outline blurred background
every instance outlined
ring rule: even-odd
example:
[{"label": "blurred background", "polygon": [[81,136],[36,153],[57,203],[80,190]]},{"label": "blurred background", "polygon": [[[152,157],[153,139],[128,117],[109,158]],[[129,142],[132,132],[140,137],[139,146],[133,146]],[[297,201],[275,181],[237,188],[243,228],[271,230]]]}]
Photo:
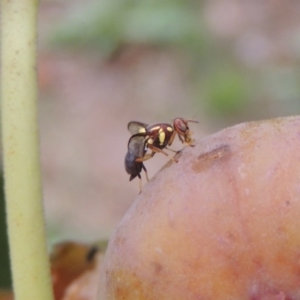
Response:
[{"label": "blurred background", "polygon": [[[196,139],[241,122],[299,114],[300,108],[300,2],[293,0],[137,0],[41,0],[39,14],[39,112],[44,199],[50,245],[66,239],[87,242],[108,238],[139,192],[138,178],[129,183],[129,178],[124,169],[124,159],[130,134],[127,130],[127,123],[133,119],[147,123],[170,122],[176,117],[198,120],[200,124],[190,124]],[[9,287],[7,251],[2,194],[1,203],[2,209],[0,244],[0,286]],[[146,165],[150,179],[169,159],[162,155],[155,155]],[[171,148],[178,150],[183,147],[178,141]]]}]

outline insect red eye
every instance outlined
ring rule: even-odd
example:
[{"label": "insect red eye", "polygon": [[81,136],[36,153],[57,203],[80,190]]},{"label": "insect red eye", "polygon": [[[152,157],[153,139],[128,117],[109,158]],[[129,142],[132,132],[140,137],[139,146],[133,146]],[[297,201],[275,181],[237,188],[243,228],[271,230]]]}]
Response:
[{"label": "insect red eye", "polygon": [[182,133],[186,132],[188,129],[187,122],[184,120],[180,118],[176,118],[175,120],[174,118],[174,124],[173,124],[176,131]]}]

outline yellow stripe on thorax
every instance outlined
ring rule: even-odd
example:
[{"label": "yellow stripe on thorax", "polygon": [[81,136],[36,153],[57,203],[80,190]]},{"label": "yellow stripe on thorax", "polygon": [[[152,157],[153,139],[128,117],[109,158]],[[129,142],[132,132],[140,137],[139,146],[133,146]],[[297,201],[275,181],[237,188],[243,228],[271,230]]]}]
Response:
[{"label": "yellow stripe on thorax", "polygon": [[163,132],[160,132],[158,138],[159,136],[159,140],[161,146],[164,142],[165,140],[165,132],[161,131]]}]

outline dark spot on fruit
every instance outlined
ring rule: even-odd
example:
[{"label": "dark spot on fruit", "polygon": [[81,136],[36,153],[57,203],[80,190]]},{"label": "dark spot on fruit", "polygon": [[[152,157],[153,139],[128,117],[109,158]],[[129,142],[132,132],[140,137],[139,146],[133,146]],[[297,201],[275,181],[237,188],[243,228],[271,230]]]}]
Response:
[{"label": "dark spot on fruit", "polygon": [[197,172],[202,172],[206,170],[211,167],[217,162],[223,161],[226,157],[226,159],[230,157],[230,153],[231,153],[229,145],[225,144],[218,146],[212,150],[209,151],[199,155],[198,160],[195,164],[194,162],[192,169]]},{"label": "dark spot on fruit", "polygon": [[160,263],[156,262],[153,262],[152,265],[153,266],[155,275],[159,275],[163,269],[163,267]]}]

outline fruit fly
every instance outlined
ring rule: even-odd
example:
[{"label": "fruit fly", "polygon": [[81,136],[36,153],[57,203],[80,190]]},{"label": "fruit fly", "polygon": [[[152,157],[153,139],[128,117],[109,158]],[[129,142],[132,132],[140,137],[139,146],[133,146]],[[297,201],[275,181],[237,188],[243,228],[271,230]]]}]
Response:
[{"label": "fruit fly", "polygon": [[[145,142],[147,146],[153,152],[150,154],[145,153],[143,157],[137,158],[137,161],[144,161],[154,156],[155,153],[159,152],[168,155],[163,149],[172,144],[176,135],[177,134],[181,142],[190,146],[194,146],[193,143],[194,142],[191,137],[192,133],[189,128],[188,125],[189,122],[193,122],[198,123],[197,121],[191,120],[186,120],[182,118],[175,118],[173,122],[173,126],[167,123],[158,123],[150,125],[141,122],[135,121],[129,122],[128,126],[128,130],[133,134],[139,134],[145,136]],[[173,157],[172,160],[176,161]]]},{"label": "fruit fly", "polygon": [[147,137],[146,139],[144,135],[139,134],[135,134],[129,139],[128,144],[128,150],[125,156],[125,162],[124,160],[125,168],[126,172],[130,175],[129,181],[131,181],[136,177],[140,178],[139,179],[139,183],[140,191],[141,194],[142,186],[142,181],[140,173],[144,170],[146,177],[147,181],[149,180],[148,177],[147,170],[142,161],[136,161],[140,158],[142,158],[145,156],[147,149]]}]

